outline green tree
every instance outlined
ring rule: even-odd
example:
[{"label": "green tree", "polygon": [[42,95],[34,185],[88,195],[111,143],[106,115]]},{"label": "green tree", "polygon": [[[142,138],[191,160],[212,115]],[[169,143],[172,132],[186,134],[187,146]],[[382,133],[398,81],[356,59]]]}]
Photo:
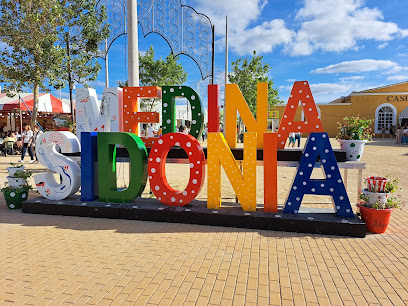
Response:
[{"label": "green tree", "polygon": [[20,91],[24,88],[28,87],[32,89],[34,94],[34,103],[31,124],[35,126],[38,109],[39,90],[47,90],[48,88],[44,83],[46,79],[54,79],[58,77],[55,73],[61,64],[64,57],[64,50],[56,44],[58,37],[58,28],[64,24],[63,11],[64,11],[65,1],[61,0],[1,0],[0,5],[0,41],[4,46],[0,53],[0,82],[6,83],[6,90],[13,90]]},{"label": "green tree", "polygon": [[[178,63],[178,57],[175,57],[171,54],[168,55],[164,61],[161,56],[158,60],[154,60],[154,50],[152,45],[144,55],[139,55],[139,61],[140,71],[139,69],[140,86],[159,86],[182,85],[187,79],[187,74],[180,63]],[[148,112],[152,111],[157,101],[156,99],[141,99],[141,109]],[[125,82],[118,81],[118,86],[125,87],[129,84],[126,80]]]},{"label": "green tree", "polygon": [[5,48],[0,52],[0,81],[7,84],[6,88],[20,91],[26,88],[32,88],[34,95],[34,101],[31,124],[35,125],[38,112],[38,99],[40,90],[49,91],[52,86],[57,89],[64,87],[64,81],[71,80],[70,85],[74,81],[86,85],[86,81],[94,80],[101,67],[96,61],[96,51],[98,46],[109,33],[107,26],[104,22],[106,18],[104,7],[99,10],[95,10],[96,0],[0,0],[0,43],[5,44]]},{"label": "green tree", "polygon": [[68,82],[70,95],[71,109],[73,104],[72,92],[74,83],[77,83],[87,87],[89,81],[95,81],[102,67],[97,61],[98,52],[98,48],[110,35],[105,6],[100,6],[96,7],[97,0],[69,0],[66,4],[64,11],[64,17],[65,21],[64,28],[60,29],[59,34],[59,43],[64,50],[65,54],[62,65],[58,67],[58,79],[52,80],[55,88],[63,88]]},{"label": "green tree", "polygon": [[256,116],[257,92],[257,84],[262,82],[264,83],[268,83],[268,105],[271,106],[284,102],[279,99],[278,90],[273,87],[274,83],[272,79],[268,75],[271,68],[268,64],[263,62],[263,56],[257,56],[254,50],[252,58],[241,58],[232,63],[232,71],[228,74],[229,82],[238,85],[252,113]]}]

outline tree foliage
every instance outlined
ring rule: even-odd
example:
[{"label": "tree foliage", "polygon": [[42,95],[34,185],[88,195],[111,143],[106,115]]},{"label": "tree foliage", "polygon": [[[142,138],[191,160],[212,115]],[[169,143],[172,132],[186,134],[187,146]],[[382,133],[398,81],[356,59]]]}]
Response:
[{"label": "tree foliage", "polygon": [[[159,86],[182,85],[187,79],[187,73],[178,61],[178,57],[175,58],[172,54],[168,55],[165,60],[161,57],[155,61],[154,56],[155,52],[152,45],[144,55],[139,54],[139,64],[140,68],[139,72],[140,86]],[[152,111],[156,103],[156,99],[141,99],[141,109],[148,112]],[[127,86],[128,82],[122,82],[118,81],[118,85],[122,87]]]},{"label": "tree foliage", "polygon": [[[96,0],[0,0],[0,82],[6,83],[6,90],[21,91],[26,88],[32,88],[34,95],[34,103],[31,124],[35,124],[38,111],[38,99],[40,90],[49,91],[52,87],[61,88],[67,78],[68,70],[70,66],[74,76],[78,76],[78,81],[95,79],[100,67],[94,59],[97,45],[107,34],[103,21],[106,17],[103,12],[94,12]],[[71,47],[71,56],[68,57],[66,45],[67,38]],[[76,33],[71,30],[75,27]]]},{"label": "tree foliage", "polygon": [[[61,63],[64,56],[63,50],[56,43],[58,39],[58,28],[64,24],[63,14],[64,6],[63,1],[47,0],[2,0],[0,3],[0,42],[4,45],[0,53],[0,82],[7,83],[6,90],[13,90],[20,91],[25,87],[29,87],[33,89],[34,95],[34,107],[33,111],[35,118],[38,105],[39,90],[46,90],[49,88],[43,83],[47,79],[56,78],[55,72]],[[31,123],[36,123],[34,118]]]},{"label": "tree foliage", "polygon": [[271,68],[268,63],[264,63],[263,56],[257,56],[255,50],[252,58],[241,58],[232,63],[232,71],[228,74],[229,82],[238,85],[252,113],[256,116],[257,92],[257,84],[263,82],[268,83],[268,105],[272,106],[283,102],[279,99],[278,90],[273,87],[274,83],[272,79],[268,75]]},{"label": "tree foliage", "polygon": [[98,53],[98,47],[103,43],[104,39],[109,37],[109,26],[106,22],[107,18],[105,6],[100,6],[96,7],[97,0],[69,0],[66,4],[64,15],[65,22],[64,27],[58,34],[58,43],[65,51],[65,56],[58,72],[59,78],[52,84],[57,88],[64,85],[60,81],[68,81],[71,77],[71,81],[87,86],[89,81],[95,81],[102,67],[97,61]]}]

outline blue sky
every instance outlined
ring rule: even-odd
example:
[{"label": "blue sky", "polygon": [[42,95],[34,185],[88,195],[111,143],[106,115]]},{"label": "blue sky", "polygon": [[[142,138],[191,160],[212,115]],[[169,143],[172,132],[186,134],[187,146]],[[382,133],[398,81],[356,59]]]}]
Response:
[{"label": "blue sky", "polygon": [[[292,0],[182,0],[182,2],[209,16],[216,29],[216,46],[215,63],[218,82],[223,83],[224,63],[225,15],[229,17],[229,64],[241,57],[250,57],[255,49],[272,68],[270,75],[273,79],[282,99],[286,102],[294,80],[309,80],[316,103],[325,103],[355,91],[402,82],[408,80],[408,17],[408,1],[385,0]],[[126,80],[126,37],[122,37],[113,44],[109,54],[110,87],[115,85],[117,80]],[[153,45],[157,56],[165,56],[171,51],[166,41],[156,34],[149,34],[145,39],[139,26],[139,50],[143,52]],[[199,70],[193,61],[186,56],[181,56],[180,61],[188,73],[188,81],[184,84],[196,89],[199,81],[204,104],[206,104],[205,89],[208,79],[200,82]],[[106,73],[102,70],[97,81],[92,84],[97,90],[98,94],[102,93]],[[63,92],[63,97],[67,97],[67,92]]]}]

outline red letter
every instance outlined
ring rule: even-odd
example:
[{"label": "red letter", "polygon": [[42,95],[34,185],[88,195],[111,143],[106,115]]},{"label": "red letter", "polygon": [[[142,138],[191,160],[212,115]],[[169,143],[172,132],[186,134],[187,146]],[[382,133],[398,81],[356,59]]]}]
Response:
[{"label": "red letter", "polygon": [[[324,132],[324,131],[313,97],[307,81],[296,81],[294,85],[282,118],[278,133],[278,148],[283,150],[288,136],[290,132],[303,132],[307,133],[316,132]],[[299,104],[301,101],[304,113],[305,121],[293,121]]]},{"label": "red letter", "polygon": [[[193,201],[200,191],[204,182],[205,176],[205,156],[201,146],[197,140],[191,135],[180,133],[168,133],[159,138],[150,151],[148,166],[149,170],[149,178],[151,189],[160,202],[168,206],[183,206]],[[177,191],[170,187],[165,176],[165,163],[169,150],[175,146],[179,146],[187,153],[190,164],[190,177],[188,185],[184,191]]]},{"label": "red letter", "polygon": [[220,122],[219,97],[219,94],[220,90],[219,85],[208,85],[208,132],[219,132]]}]

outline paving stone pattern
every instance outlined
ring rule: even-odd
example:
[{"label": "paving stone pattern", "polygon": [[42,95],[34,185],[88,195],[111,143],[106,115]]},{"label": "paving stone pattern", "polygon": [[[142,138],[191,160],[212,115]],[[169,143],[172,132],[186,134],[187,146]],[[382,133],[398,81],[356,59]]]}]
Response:
[{"label": "paving stone pattern", "polygon": [[[408,301],[408,209],[393,212],[392,219],[386,234],[380,235],[368,234],[365,239],[204,226],[133,221],[23,214],[19,211],[8,210],[1,195],[0,206],[0,305],[59,305],[63,304],[92,305],[278,305],[406,305]],[[9,158],[0,157],[1,178],[5,179],[5,168]],[[390,159],[390,165],[397,161]],[[35,171],[41,167],[33,166]]]}]

